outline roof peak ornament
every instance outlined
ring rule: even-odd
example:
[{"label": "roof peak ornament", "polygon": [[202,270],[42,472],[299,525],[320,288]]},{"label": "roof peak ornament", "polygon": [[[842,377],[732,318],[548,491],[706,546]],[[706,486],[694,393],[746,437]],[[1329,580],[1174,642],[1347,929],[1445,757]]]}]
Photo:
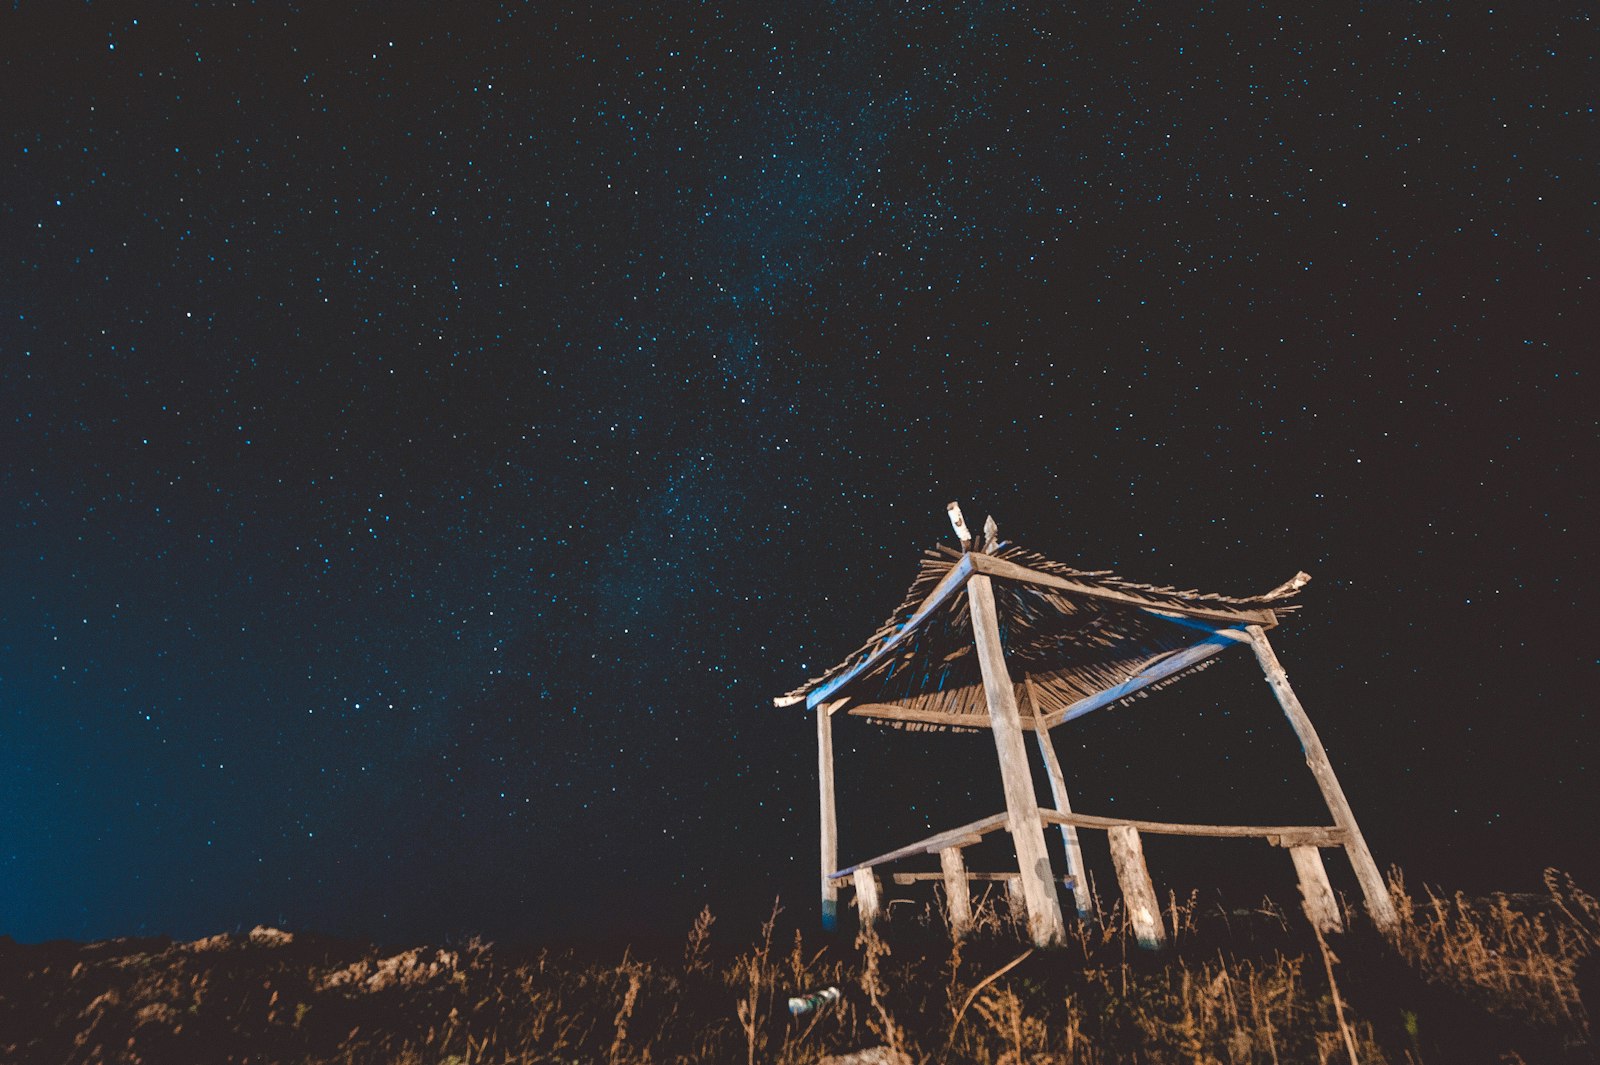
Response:
[{"label": "roof peak ornament", "polygon": [[972,543],[973,537],[965,522],[959,503],[952,500],[947,506],[947,513],[952,526],[959,541],[963,552],[969,550]]}]

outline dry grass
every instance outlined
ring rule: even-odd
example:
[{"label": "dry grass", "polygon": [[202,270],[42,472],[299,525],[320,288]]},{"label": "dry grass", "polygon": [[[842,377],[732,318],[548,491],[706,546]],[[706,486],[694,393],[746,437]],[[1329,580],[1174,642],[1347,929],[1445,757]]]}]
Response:
[{"label": "dry grass", "polygon": [[[828,939],[783,925],[777,905],[748,947],[723,949],[708,908],[691,924],[681,956],[596,959],[571,952],[503,953],[479,941],[451,951],[413,951],[391,958],[335,942],[223,936],[189,946],[155,941],[28,947],[0,943],[0,1062],[290,1062],[449,1065],[548,1062],[771,1062],[790,1065],[882,1046],[878,1061],[1008,1064],[1129,1061],[1202,1063],[1588,1061],[1588,1025],[1577,989],[1580,967],[1600,938],[1600,902],[1553,873],[1542,896],[1475,900],[1428,890],[1414,898],[1397,876],[1390,884],[1402,923],[1388,938],[1359,928],[1322,944],[1299,920],[1270,905],[1250,913],[1202,913],[1194,900],[1171,897],[1165,915],[1174,946],[1159,957],[1134,950],[1115,905],[1101,921],[1078,924],[1062,951],[1027,951],[1003,903],[977,899],[975,934],[953,945],[943,935],[939,910],[902,907],[883,933]],[[790,1018],[786,997],[830,986],[844,992],[836,1006]]]}]

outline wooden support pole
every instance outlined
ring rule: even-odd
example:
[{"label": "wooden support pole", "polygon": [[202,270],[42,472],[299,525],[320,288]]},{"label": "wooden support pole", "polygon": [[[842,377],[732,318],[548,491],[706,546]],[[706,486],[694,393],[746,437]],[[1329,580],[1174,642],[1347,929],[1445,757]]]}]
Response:
[{"label": "wooden support pole", "polygon": [[950,932],[953,938],[962,938],[971,929],[972,921],[969,886],[962,849],[958,847],[949,847],[939,851],[948,915]]},{"label": "wooden support pole", "polygon": [[976,574],[966,583],[976,647],[1002,776],[1009,830],[1013,838],[1028,916],[1029,934],[1035,945],[1048,946],[1064,943],[1065,930],[1025,747],[1015,692],[1005,661],[993,591],[990,578]]},{"label": "wooden support pole", "polygon": [[1338,933],[1344,930],[1342,918],[1318,848],[1314,846],[1294,846],[1289,849],[1296,871],[1305,914],[1314,927],[1323,933]]},{"label": "wooden support pole", "polygon": [[855,891],[859,922],[863,929],[870,928],[875,924],[881,911],[879,884],[874,871],[870,868],[860,868],[852,874]]},{"label": "wooden support pole", "polygon": [[1314,727],[1295,694],[1263,630],[1253,624],[1246,630],[1263,671],[1284,713],[1302,745],[1306,760],[1336,825],[1345,832],[1344,846],[1364,896],[1367,911],[1377,927],[1386,931],[1397,926],[1397,916],[1385,884]]},{"label": "wooden support pole", "polygon": [[1027,906],[1023,883],[1023,879],[1019,876],[1014,875],[1006,878],[1005,883],[1009,909],[1012,917],[1020,923],[1027,923]]},{"label": "wooden support pole", "polygon": [[1160,908],[1144,857],[1138,829],[1120,824],[1108,829],[1111,855],[1127,912],[1139,945],[1148,950],[1160,949],[1164,945],[1165,932],[1161,917]]},{"label": "wooden support pole", "polygon": [[[1035,735],[1047,773],[1055,809],[1059,813],[1068,814],[1072,812],[1061,764],[1048,729],[1042,725],[1039,705],[1034,695],[1032,681],[1024,677],[1024,687],[1028,693],[1035,720]],[[1067,873],[1072,879],[1072,888],[1076,909],[1081,919],[1093,916],[1093,906],[1076,826],[1062,822],[1058,824],[1064,847]]]},{"label": "wooden support pole", "polygon": [[831,704],[824,703],[816,706],[817,725],[820,813],[820,843],[822,927],[826,931],[834,931],[837,923],[838,884],[831,876],[838,867],[838,839],[834,781],[834,766],[831,719]]}]

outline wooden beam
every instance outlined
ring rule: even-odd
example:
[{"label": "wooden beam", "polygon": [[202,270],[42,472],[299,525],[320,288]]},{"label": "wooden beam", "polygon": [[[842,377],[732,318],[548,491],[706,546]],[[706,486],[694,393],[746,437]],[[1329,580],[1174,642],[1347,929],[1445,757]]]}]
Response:
[{"label": "wooden beam", "polygon": [[1162,948],[1165,938],[1159,905],[1144,857],[1138,830],[1130,825],[1115,825],[1108,830],[1112,858],[1128,917],[1140,946],[1152,950]]},{"label": "wooden beam", "polygon": [[1028,916],[1029,934],[1036,946],[1052,946],[1064,942],[1065,930],[1023,738],[1015,689],[1005,661],[992,586],[989,577],[975,574],[967,580],[969,609],[999,763],[1006,802],[1009,829],[1015,847]]},{"label": "wooden beam", "polygon": [[[1068,877],[1072,878],[1075,907],[1081,919],[1092,916],[1094,908],[1088,885],[1081,848],[1077,833],[1077,825],[1057,822],[1063,842]],[[1038,727],[1034,732],[1045,766],[1056,812],[1066,814],[1072,813],[1062,767],[1048,729]],[[1039,715],[1037,697],[1030,678],[1025,676],[1022,682],[1035,718]]]},{"label": "wooden beam", "polygon": [[858,665],[811,691],[806,698],[808,709],[817,706],[852,681],[874,670],[929,617],[958,592],[973,573],[973,554],[964,554],[926,598],[909,620],[892,636]]},{"label": "wooden beam", "polygon": [[1171,823],[1043,810],[1040,816],[1045,822],[1108,830],[1115,827],[1133,827],[1144,833],[1219,838],[1264,838],[1270,840],[1280,837],[1292,840],[1292,845],[1342,845],[1346,834],[1338,827],[1318,826],[1247,826]]},{"label": "wooden beam", "polygon": [[[970,714],[912,709],[893,704],[875,703],[853,705],[846,713],[852,716],[978,729],[991,728],[990,717],[986,714]],[[1035,728],[1033,717],[1022,717],[1019,723],[1022,730],[1031,731]]]},{"label": "wooden beam", "polygon": [[1248,636],[1238,629],[1215,630],[1204,640],[1174,652],[1154,662],[1126,681],[1079,700],[1039,719],[1043,726],[1048,729],[1065,722],[1084,716],[1187,669],[1224,650],[1248,642]]},{"label": "wooden beam", "polygon": [[1302,898],[1302,908],[1311,924],[1318,930],[1325,933],[1337,933],[1345,930],[1338,903],[1330,884],[1318,849],[1313,846],[1295,846],[1290,849]]},{"label": "wooden beam", "polygon": [[942,832],[868,860],[832,873],[831,877],[836,879],[852,874],[859,869],[885,864],[908,857],[937,852],[949,846],[967,846],[985,834],[1007,827],[1007,814],[996,814],[957,828]]},{"label": "wooden beam", "polygon": [[820,819],[820,849],[822,926],[825,931],[832,931],[836,928],[838,887],[830,875],[838,864],[838,835],[834,780],[834,764],[831,717],[834,704],[823,704],[814,709],[817,721]]},{"label": "wooden beam", "polygon": [[1398,918],[1384,882],[1317,733],[1289,683],[1286,674],[1261,627],[1250,626],[1247,630],[1260,665],[1286,717],[1301,743],[1306,760],[1336,825],[1344,834],[1344,845],[1365,899],[1366,909],[1376,925],[1385,930],[1395,928]]},{"label": "wooden beam", "polygon": [[[945,875],[943,871],[916,871],[892,873],[891,879],[898,885],[908,885],[930,881],[942,881]],[[990,883],[1003,882],[1017,877],[1017,872],[978,872],[968,871],[963,874],[968,882],[976,883],[981,882]],[[1063,877],[1061,881],[1063,885],[1070,887],[1070,879]]]},{"label": "wooden beam", "polygon": [[1269,609],[1233,608],[1222,605],[1207,605],[1173,604],[1143,597],[1133,592],[1105,588],[1033,569],[995,556],[981,554],[974,556],[976,573],[1069,592],[1083,597],[1140,609],[1163,615],[1175,614],[1228,624],[1253,624],[1272,628],[1276,623],[1276,615]]},{"label": "wooden beam", "polygon": [[878,880],[872,868],[862,868],[854,871],[853,878],[858,918],[862,928],[869,928],[874,925],[881,911],[881,904]]},{"label": "wooden beam", "polygon": [[[950,931],[953,938],[961,938],[971,929],[972,921],[969,887],[968,881],[973,875],[966,872],[962,850],[958,847],[949,847],[940,850],[941,871],[939,875],[943,880]],[[895,881],[901,883],[900,876],[896,874]]]}]

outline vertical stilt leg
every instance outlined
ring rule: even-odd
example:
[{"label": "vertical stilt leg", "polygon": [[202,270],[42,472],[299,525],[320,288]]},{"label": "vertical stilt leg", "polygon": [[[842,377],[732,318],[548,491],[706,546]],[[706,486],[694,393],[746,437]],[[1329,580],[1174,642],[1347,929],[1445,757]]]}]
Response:
[{"label": "vertical stilt leg", "polygon": [[1255,653],[1266,677],[1290,724],[1302,744],[1306,759],[1336,826],[1343,830],[1346,837],[1345,848],[1364,896],[1366,908],[1374,923],[1381,929],[1392,929],[1397,922],[1397,916],[1383,880],[1317,734],[1288,681],[1286,674],[1261,627],[1251,625],[1247,629]]},{"label": "vertical stilt leg", "polygon": [[838,885],[830,876],[837,868],[837,825],[834,786],[831,717],[832,704],[825,702],[814,708],[817,716],[820,805],[820,845],[822,926],[825,931],[834,931],[837,921]]},{"label": "vertical stilt leg", "polygon": [[948,912],[950,930],[953,938],[962,938],[970,929],[972,922],[970,895],[963,854],[960,848],[951,847],[940,850],[940,858]]},{"label": "vertical stilt leg", "polygon": [[1337,900],[1328,879],[1318,848],[1314,846],[1294,846],[1289,850],[1295,866],[1305,914],[1313,926],[1324,933],[1336,933],[1344,930]]},{"label": "vertical stilt leg", "polygon": [[1117,825],[1108,829],[1111,854],[1129,918],[1140,946],[1153,951],[1164,946],[1165,932],[1161,919],[1160,908],[1144,857],[1140,836],[1136,828],[1126,825]]},{"label": "vertical stilt leg", "polygon": [[[1050,785],[1055,809],[1062,813],[1072,813],[1061,764],[1048,729],[1042,726],[1038,704],[1033,698],[1032,683],[1025,679],[1024,684],[1029,693],[1034,715],[1036,740],[1042,755]],[[1072,879],[1072,889],[1077,912],[1082,919],[1093,915],[1093,907],[1076,826],[1059,825],[1065,851],[1067,872]]]},{"label": "vertical stilt leg", "polygon": [[1008,907],[1011,915],[1019,924],[1027,922],[1027,904],[1021,876],[1009,877],[1005,880]]},{"label": "vertical stilt leg", "polygon": [[878,881],[874,871],[870,868],[857,869],[852,875],[855,887],[858,918],[863,929],[870,928],[875,924],[881,912],[881,906]]},{"label": "vertical stilt leg", "polygon": [[1027,909],[1030,939],[1038,946],[1058,945],[1064,941],[1065,929],[1056,892],[1056,883],[1045,842],[1038,804],[1028,763],[1015,691],[1005,661],[991,579],[981,574],[968,578],[967,591],[975,641],[1002,777],[1010,832],[1015,846]]}]

